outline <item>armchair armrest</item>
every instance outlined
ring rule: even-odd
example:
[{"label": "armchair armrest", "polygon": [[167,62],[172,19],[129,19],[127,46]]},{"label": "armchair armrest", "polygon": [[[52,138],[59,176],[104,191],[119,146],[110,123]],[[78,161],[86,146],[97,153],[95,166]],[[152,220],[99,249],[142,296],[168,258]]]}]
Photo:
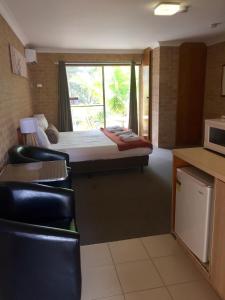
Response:
[{"label": "armchair armrest", "polygon": [[[80,248],[79,235],[80,234],[64,230],[14,222],[0,219],[0,263],[1,267],[0,274],[0,299],[4,299],[8,300],[15,299],[39,299],[46,300],[50,299],[59,300],[65,299],[70,300],[80,300],[81,292]],[[13,289],[12,282],[14,283]]]},{"label": "armchair armrest", "polygon": [[67,219],[71,221],[75,216],[75,207],[74,194],[73,190],[54,187],[31,183],[19,182],[2,182],[0,185],[0,218],[1,218],[35,224],[44,224],[46,221],[50,223],[53,221]]},{"label": "armchair armrest", "polygon": [[18,145],[11,148],[8,153],[9,153],[9,159],[11,163],[25,163],[41,161],[62,160],[66,160],[68,166],[69,164],[69,155],[66,153],[58,151],[51,149],[33,146],[22,145]]},{"label": "armchair armrest", "polygon": [[24,146],[17,145],[9,149],[8,154],[9,158],[9,162],[13,164],[22,163],[29,163],[36,162],[39,160],[30,157],[24,156],[22,152],[24,147]]},{"label": "armchair armrest", "polygon": [[58,151],[51,149],[44,148],[32,146],[28,146],[26,150],[27,154],[34,159],[42,161],[61,160],[66,160],[67,164],[68,166],[69,164],[69,155],[66,153]]}]

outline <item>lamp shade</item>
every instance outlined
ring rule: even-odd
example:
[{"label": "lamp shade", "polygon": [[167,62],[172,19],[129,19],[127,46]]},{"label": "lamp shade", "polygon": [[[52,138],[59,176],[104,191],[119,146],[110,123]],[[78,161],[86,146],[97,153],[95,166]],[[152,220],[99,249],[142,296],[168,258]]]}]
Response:
[{"label": "lamp shade", "polygon": [[24,119],[20,119],[20,129],[21,133],[26,134],[31,133],[35,133],[37,130],[37,120],[34,118],[22,118]]}]

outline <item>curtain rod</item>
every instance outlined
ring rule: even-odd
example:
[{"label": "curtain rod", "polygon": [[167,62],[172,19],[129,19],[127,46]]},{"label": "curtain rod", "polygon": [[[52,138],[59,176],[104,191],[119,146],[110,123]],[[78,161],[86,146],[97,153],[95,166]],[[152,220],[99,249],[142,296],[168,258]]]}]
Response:
[{"label": "curtain rod", "polygon": [[[111,66],[116,65],[131,65],[131,61],[122,61],[116,62],[118,61],[112,62],[93,62],[89,61],[91,62],[65,62],[66,65],[83,66],[102,66],[107,65]],[[141,65],[141,62],[135,62],[135,65]],[[60,63],[57,61],[53,63],[56,64],[54,65],[58,65]]]}]

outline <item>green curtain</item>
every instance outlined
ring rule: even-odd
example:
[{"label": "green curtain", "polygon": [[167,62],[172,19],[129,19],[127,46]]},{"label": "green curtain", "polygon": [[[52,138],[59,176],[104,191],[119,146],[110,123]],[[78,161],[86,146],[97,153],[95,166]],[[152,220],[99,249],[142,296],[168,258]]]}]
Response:
[{"label": "green curtain", "polygon": [[134,132],[138,134],[138,121],[137,102],[137,97],[136,82],[135,63],[136,62],[132,62],[131,65],[131,69],[130,88],[130,97],[129,116],[129,128],[133,130],[133,132]]},{"label": "green curtain", "polygon": [[58,84],[59,100],[58,113],[59,127],[59,131],[65,132],[66,131],[73,131],[73,129],[71,111],[70,103],[68,86],[66,70],[65,62],[61,61],[59,61],[59,77]]}]

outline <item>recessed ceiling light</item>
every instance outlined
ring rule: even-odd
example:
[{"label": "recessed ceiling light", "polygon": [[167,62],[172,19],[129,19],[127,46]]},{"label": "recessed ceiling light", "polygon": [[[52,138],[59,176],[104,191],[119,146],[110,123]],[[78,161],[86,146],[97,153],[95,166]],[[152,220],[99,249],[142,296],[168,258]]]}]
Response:
[{"label": "recessed ceiling light", "polygon": [[157,15],[166,16],[170,16],[175,14],[180,11],[181,5],[180,3],[168,3],[164,2],[166,3],[161,3],[157,5],[157,6],[154,10],[154,14]]}]

